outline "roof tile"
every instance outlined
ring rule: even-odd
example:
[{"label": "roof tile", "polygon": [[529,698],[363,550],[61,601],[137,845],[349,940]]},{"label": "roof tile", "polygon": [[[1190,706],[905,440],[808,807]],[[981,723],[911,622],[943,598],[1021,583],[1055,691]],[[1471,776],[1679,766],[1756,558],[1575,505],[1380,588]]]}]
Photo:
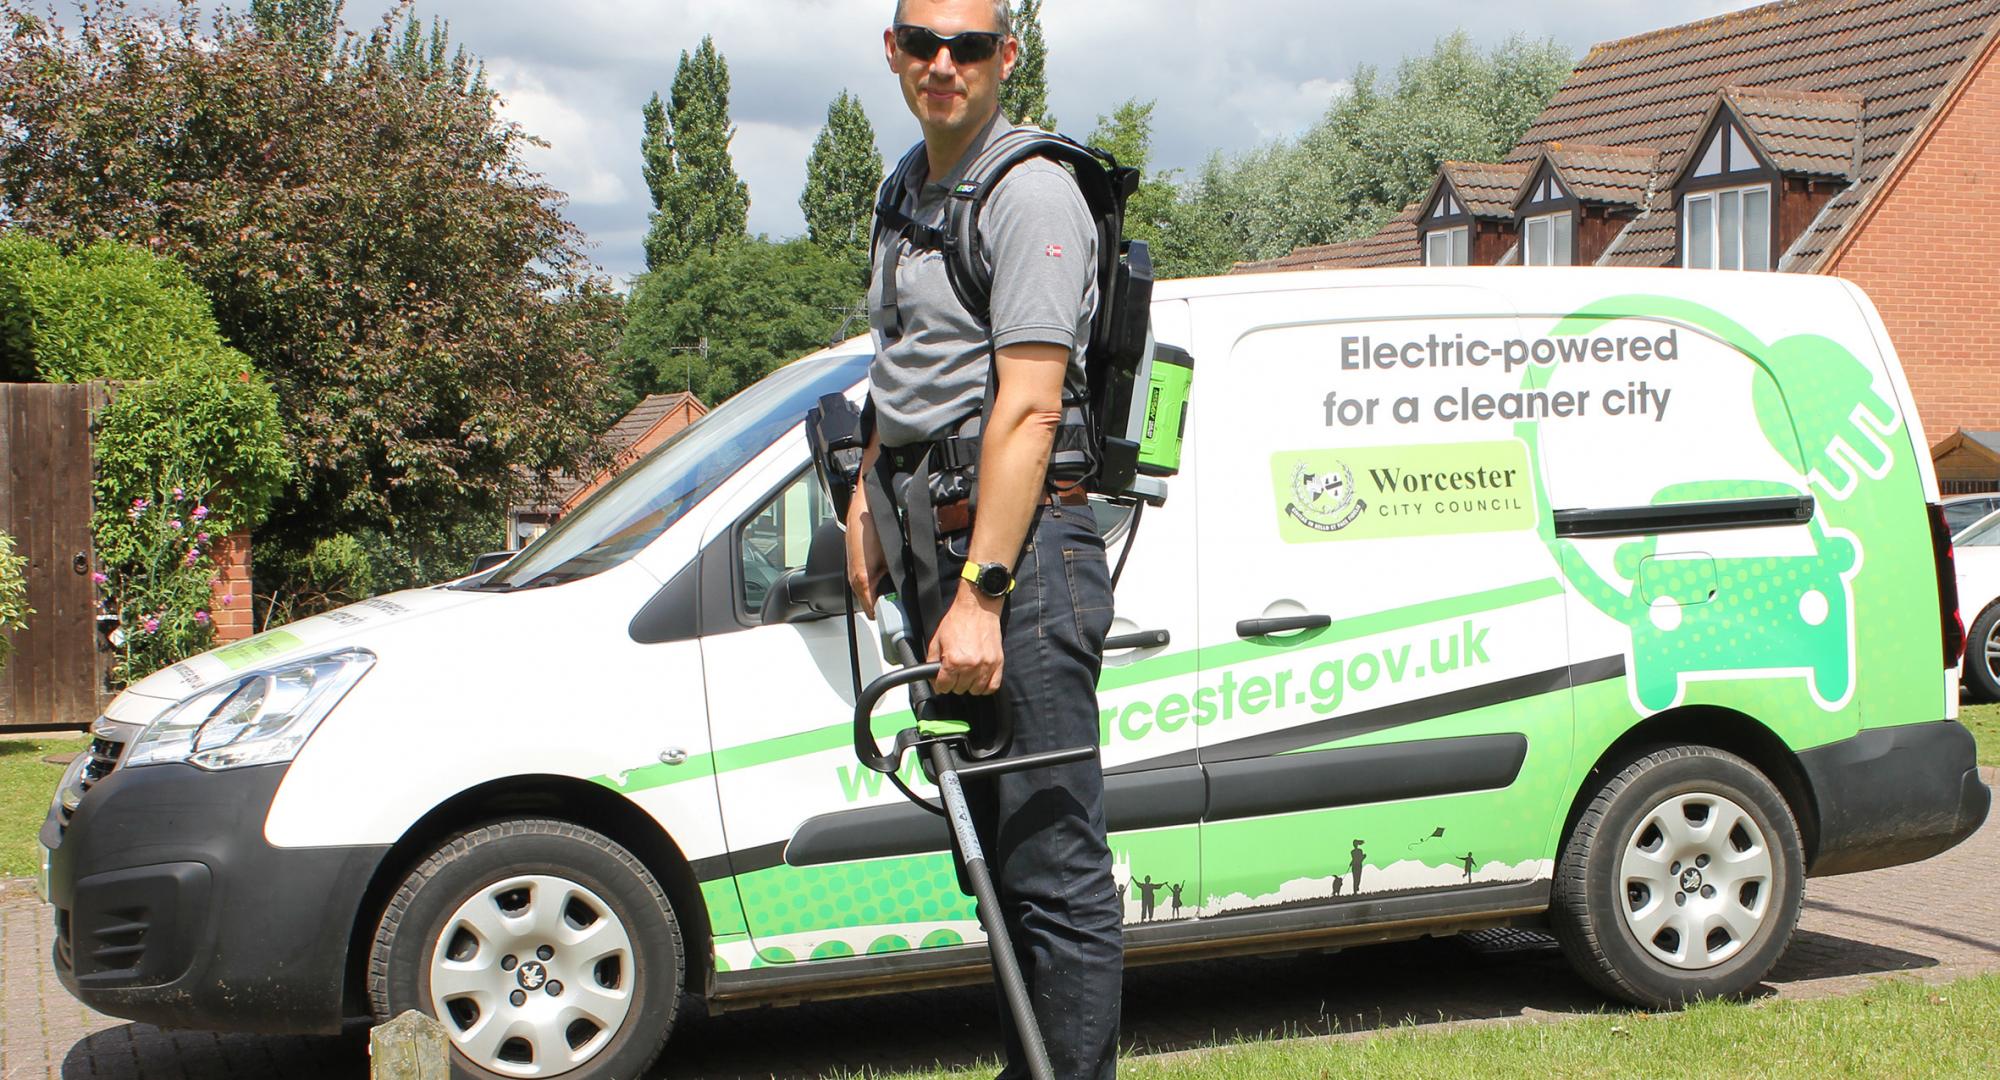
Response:
[{"label": "roof tile", "polygon": [[[1934,110],[2000,27],[2000,0],[1785,0],[1594,46],[1506,159],[1524,165],[1557,145],[1654,151],[1661,174],[1677,176],[1719,94],[1727,92],[1774,160],[1784,171],[1852,178],[1779,262],[1781,270],[1814,271],[1879,188],[1879,182],[1930,121]],[[1600,261],[1604,265],[1662,266],[1675,262],[1676,222],[1670,192],[1656,190],[1642,200],[1630,199],[1636,177],[1619,170],[1584,170],[1572,182],[1644,207]],[[1414,227],[1400,218],[1375,237],[1314,251],[1340,265],[1381,265],[1391,240],[1406,245],[1401,264],[1417,263]]]}]

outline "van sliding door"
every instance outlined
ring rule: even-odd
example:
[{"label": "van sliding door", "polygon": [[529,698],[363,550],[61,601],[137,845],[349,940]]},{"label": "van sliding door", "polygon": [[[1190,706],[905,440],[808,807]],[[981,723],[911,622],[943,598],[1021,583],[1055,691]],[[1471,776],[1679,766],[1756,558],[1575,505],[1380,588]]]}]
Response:
[{"label": "van sliding door", "polygon": [[1199,682],[1195,720],[1211,796],[1202,829],[1205,916],[1320,909],[1308,920],[1334,924],[1430,913],[1451,905],[1488,910],[1544,900],[1573,727],[1561,583],[1541,535],[1549,510],[1535,498],[1529,450],[1517,435],[1515,416],[1557,405],[1525,395],[1506,358],[1521,349],[1519,324],[1504,299],[1476,287],[1411,285],[1215,297],[1194,302],[1197,353],[1214,358],[1195,384],[1199,509]]}]

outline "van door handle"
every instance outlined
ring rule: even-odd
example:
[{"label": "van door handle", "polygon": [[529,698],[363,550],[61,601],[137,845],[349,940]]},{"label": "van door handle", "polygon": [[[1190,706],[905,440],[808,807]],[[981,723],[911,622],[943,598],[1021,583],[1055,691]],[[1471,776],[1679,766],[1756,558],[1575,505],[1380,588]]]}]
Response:
[{"label": "van door handle", "polygon": [[1105,652],[1134,649],[1163,647],[1171,643],[1170,630],[1154,630],[1138,631],[1106,638],[1102,647]]},{"label": "van door handle", "polygon": [[1317,630],[1329,626],[1332,620],[1328,615],[1302,615],[1241,620],[1236,625],[1236,633],[1241,638],[1253,638],[1297,631]]}]

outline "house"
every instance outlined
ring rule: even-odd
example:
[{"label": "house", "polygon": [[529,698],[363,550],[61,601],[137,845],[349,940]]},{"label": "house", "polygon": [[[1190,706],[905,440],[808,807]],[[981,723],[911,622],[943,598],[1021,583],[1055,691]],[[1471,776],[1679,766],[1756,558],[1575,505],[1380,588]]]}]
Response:
[{"label": "house", "polygon": [[601,446],[611,454],[611,465],[588,477],[559,474],[553,478],[553,493],[547,502],[513,507],[509,514],[508,549],[522,548],[571,510],[660,445],[710,411],[694,394],[684,392],[648,396],[600,437]]},{"label": "house", "polygon": [[[1445,162],[1429,190],[1372,236],[1239,266],[1240,271],[1436,265],[1532,265],[1675,266],[1840,275],[1862,285],[1878,306],[1902,357],[1920,415],[1940,454],[2000,428],[2000,173],[2000,0],[1786,0],[1593,47],[1503,163]],[[1982,474],[1958,481],[2000,490],[2000,458],[1989,458]]]}]

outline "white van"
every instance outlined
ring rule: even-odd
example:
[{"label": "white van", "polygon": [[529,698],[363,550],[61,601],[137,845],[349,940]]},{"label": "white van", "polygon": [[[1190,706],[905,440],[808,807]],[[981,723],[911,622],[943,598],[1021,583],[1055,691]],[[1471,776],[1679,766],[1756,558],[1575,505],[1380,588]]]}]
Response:
[{"label": "white van", "polygon": [[[1771,969],[1794,931],[1804,879],[1925,859],[1973,833],[1989,808],[1969,732],[1955,721],[1962,639],[1928,446],[1880,318],[1860,291],[1837,279],[1775,274],[1534,268],[1284,274],[1163,283],[1152,312],[1156,338],[1194,356],[1197,374],[1184,468],[1164,506],[1144,514],[1122,587],[1101,692],[1108,817],[1132,963],[1515,926],[1551,926],[1582,974],[1610,995],[1651,1007],[1747,991]],[[858,340],[782,368],[652,454],[504,566],[446,585],[373,599],[213,651],[145,679],[113,702],[43,828],[62,982],[91,1008],[164,1026],[330,1033],[347,1017],[422,1009],[443,1019],[467,1076],[634,1076],[663,1049],[684,989],[719,1010],[986,979],[977,920],[955,883],[943,827],[854,760],[845,622],[800,602],[810,539],[825,515],[800,422],[820,394],[863,391],[868,345]],[[1115,559],[1131,533],[1125,509],[1098,509]]]}]

